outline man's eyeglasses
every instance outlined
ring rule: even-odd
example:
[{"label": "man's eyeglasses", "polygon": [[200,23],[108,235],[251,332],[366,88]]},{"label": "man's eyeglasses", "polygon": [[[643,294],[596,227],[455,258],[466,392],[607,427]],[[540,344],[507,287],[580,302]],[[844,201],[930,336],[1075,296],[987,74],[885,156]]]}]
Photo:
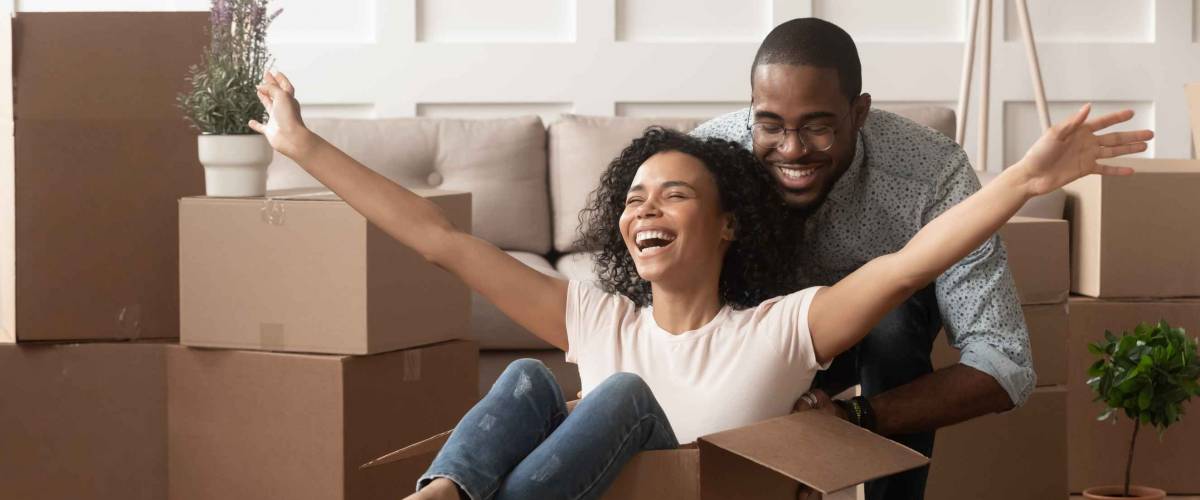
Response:
[{"label": "man's eyeglasses", "polygon": [[[754,122],[747,124],[753,143],[760,147],[768,149],[776,149],[782,147],[786,142],[788,133],[796,134],[802,148],[806,151],[817,151],[821,152],[829,150],[834,144],[836,136],[836,129],[832,126],[820,124],[811,124],[796,128],[787,128],[775,123]],[[750,119],[754,116],[751,108]]]}]

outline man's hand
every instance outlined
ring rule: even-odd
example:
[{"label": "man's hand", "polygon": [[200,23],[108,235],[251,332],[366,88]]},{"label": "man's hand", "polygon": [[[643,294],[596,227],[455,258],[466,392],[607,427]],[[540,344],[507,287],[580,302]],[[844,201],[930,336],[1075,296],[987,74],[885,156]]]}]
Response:
[{"label": "man's hand", "polygon": [[831,398],[821,389],[812,389],[795,402],[793,406],[793,413],[804,411],[816,411],[832,415],[844,420],[849,420],[848,416],[840,405],[834,404]]}]

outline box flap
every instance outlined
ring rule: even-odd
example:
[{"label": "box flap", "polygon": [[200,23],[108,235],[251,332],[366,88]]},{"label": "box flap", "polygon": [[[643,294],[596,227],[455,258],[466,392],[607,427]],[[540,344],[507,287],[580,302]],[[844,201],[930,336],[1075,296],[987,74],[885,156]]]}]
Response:
[{"label": "box flap", "polygon": [[398,461],[409,458],[416,457],[438,452],[451,435],[452,431],[445,431],[413,444],[389,453],[363,464],[359,468],[364,469]]},{"label": "box flap", "polygon": [[744,458],[823,493],[830,493],[870,480],[926,465],[929,460],[911,449],[838,418],[818,412],[801,412],[735,429],[700,437],[700,443],[715,446]]}]

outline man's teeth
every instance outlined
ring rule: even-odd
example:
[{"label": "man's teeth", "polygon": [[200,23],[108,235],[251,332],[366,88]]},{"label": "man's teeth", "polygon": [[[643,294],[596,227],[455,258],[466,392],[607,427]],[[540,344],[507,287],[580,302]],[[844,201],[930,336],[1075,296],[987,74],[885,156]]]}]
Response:
[{"label": "man's teeth", "polygon": [[783,176],[794,179],[798,179],[811,176],[815,174],[816,168],[793,168],[777,166],[777,168]]},{"label": "man's teeth", "polygon": [[649,239],[659,239],[670,242],[674,240],[675,236],[662,231],[650,230],[652,231],[643,231],[636,234],[636,241],[639,242]]}]

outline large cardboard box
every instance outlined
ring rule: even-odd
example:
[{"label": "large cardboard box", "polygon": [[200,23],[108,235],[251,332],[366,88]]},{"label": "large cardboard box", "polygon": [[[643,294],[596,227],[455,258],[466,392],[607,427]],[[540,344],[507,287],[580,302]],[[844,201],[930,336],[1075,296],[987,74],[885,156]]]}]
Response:
[{"label": "large cardboard box", "polygon": [[1183,160],[1124,158],[1105,160],[1107,164],[1134,167],[1138,173],[1125,177],[1090,176],[1077,180],[1064,188],[1069,194],[1068,212],[1071,223],[1071,266],[1072,292],[1094,297],[1117,298],[1200,296],[1200,237],[1200,226],[1195,219],[1200,207],[1200,160]]},{"label": "large cardboard box", "polygon": [[[468,288],[453,275],[437,267],[372,224],[330,192],[310,191],[269,192],[267,198],[184,198],[179,202],[180,224],[181,344],[195,346],[343,354],[372,354],[459,338],[469,335],[470,298]],[[428,190],[418,192],[438,205],[453,224],[464,231],[470,231],[470,195],[466,193]]]},{"label": "large cardboard box", "polygon": [[[1069,372],[1068,401],[1069,487],[1075,493],[1089,487],[1122,483],[1133,423],[1122,415],[1116,423],[1095,420],[1104,407],[1102,403],[1093,402],[1093,392],[1086,384],[1086,370],[1097,358],[1087,351],[1087,343],[1102,341],[1106,329],[1118,335],[1123,331],[1131,330],[1140,322],[1156,322],[1163,318],[1173,326],[1184,327],[1190,337],[1200,336],[1200,300],[1165,300],[1149,302],[1111,301],[1073,297],[1070,302]],[[1200,494],[1200,469],[1197,465],[1200,451],[1200,402],[1195,399],[1185,408],[1186,416],[1166,431],[1161,441],[1151,427],[1142,428],[1137,440],[1132,475],[1134,483],[1161,488],[1172,494]]]},{"label": "large cardboard box", "polygon": [[91,499],[104,500],[159,500],[166,497],[167,480],[165,343],[118,343],[44,344],[0,345],[0,498],[30,500]]},{"label": "large cardboard box", "polygon": [[174,101],[176,94],[186,88],[186,67],[197,62],[207,44],[207,12],[23,13],[0,20],[7,29],[11,20],[11,43],[0,65],[2,71],[11,51],[11,68],[0,81],[0,202],[0,342],[47,340],[93,340],[177,337],[178,331],[177,217],[174,203],[179,197],[203,192],[203,174],[196,156],[196,132],[189,129]]},{"label": "large cardboard box", "polygon": [[1024,406],[1009,412],[984,416],[937,431],[926,495],[927,500],[955,500],[1064,499],[1068,497],[1067,479],[1066,388],[1060,387],[1038,387]]},{"label": "large cardboard box", "polygon": [[[805,485],[822,494],[828,499],[833,495],[843,499],[855,484],[922,466],[929,460],[915,451],[835,417],[817,412],[802,412],[700,437],[695,445],[675,450],[641,452],[625,465],[603,498],[610,500],[705,500],[731,499],[794,500]],[[446,431],[365,463],[363,468],[388,470],[415,461],[428,464],[429,457],[440,449],[452,432]]]},{"label": "large cardboard box", "polygon": [[[1066,359],[1068,328],[1068,312],[1066,303],[1041,305],[1027,305],[1022,307],[1030,338],[1030,344],[1038,386],[1052,386],[1065,384],[1067,377]],[[939,334],[941,339],[935,340],[932,355],[932,362],[935,370],[959,363],[960,352],[950,347],[944,330]]]},{"label": "large cardboard box", "polygon": [[343,356],[200,349],[175,346],[167,351],[169,497],[175,500],[210,499],[230,500],[275,498],[332,500],[395,499],[413,491],[417,478],[429,463],[412,463],[390,470],[359,470],[358,465],[387,451],[451,426],[476,402],[477,348],[473,342],[454,341],[431,346],[368,356]]},{"label": "large cardboard box", "polygon": [[1008,221],[999,231],[1007,252],[1009,266],[1012,272],[1021,304],[1056,304],[1065,302],[1069,293],[1070,278],[1069,274],[1068,225],[1066,221],[1058,219],[1045,219],[1017,216]]}]

